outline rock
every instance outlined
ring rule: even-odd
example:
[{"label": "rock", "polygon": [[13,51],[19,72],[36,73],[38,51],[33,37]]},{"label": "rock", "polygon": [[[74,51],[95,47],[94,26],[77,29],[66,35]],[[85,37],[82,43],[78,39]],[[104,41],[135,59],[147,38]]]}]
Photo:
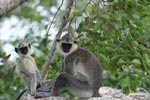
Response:
[{"label": "rock", "polygon": [[49,97],[36,99],[26,92],[27,93],[24,93],[20,99],[21,100],[150,100],[150,92],[149,94],[146,90],[144,91],[140,91],[140,89],[135,93],[131,93],[128,95],[123,94],[121,90],[108,87],[101,87],[99,91],[101,93],[102,97],[94,97],[83,99],[74,99],[62,97]]}]

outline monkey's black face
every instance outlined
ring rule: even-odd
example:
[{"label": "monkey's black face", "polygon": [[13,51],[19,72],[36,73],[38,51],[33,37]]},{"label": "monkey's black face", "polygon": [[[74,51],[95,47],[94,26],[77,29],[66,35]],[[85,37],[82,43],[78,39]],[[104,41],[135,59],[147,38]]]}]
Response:
[{"label": "monkey's black face", "polygon": [[65,53],[68,53],[70,50],[72,46],[72,44],[70,43],[62,43],[62,48]]},{"label": "monkey's black face", "polygon": [[25,55],[28,53],[28,47],[22,47],[21,49],[20,47],[20,52]]}]

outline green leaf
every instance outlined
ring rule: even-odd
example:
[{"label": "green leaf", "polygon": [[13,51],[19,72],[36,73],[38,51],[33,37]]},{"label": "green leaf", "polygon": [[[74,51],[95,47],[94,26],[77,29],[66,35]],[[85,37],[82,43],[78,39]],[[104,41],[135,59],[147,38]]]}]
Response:
[{"label": "green leaf", "polygon": [[139,81],[134,79],[132,80],[131,81],[131,90],[135,92],[137,88],[139,85]]},{"label": "green leaf", "polygon": [[108,51],[106,52],[113,52],[115,50],[113,48],[109,46],[109,47],[104,48]]},{"label": "green leaf", "polygon": [[101,16],[104,20],[108,21],[110,18],[110,16],[108,15],[103,15]]},{"label": "green leaf", "polygon": [[82,14],[81,12],[74,12],[73,14],[77,17],[78,15],[78,17],[83,15]]},{"label": "green leaf", "polygon": [[128,76],[120,80],[121,81],[121,85],[123,88],[129,86],[130,82],[130,78]]},{"label": "green leaf", "polygon": [[150,58],[146,52],[144,55],[145,60],[147,64],[150,64]]},{"label": "green leaf", "polygon": [[144,51],[147,49],[142,45],[138,45],[138,48]]},{"label": "green leaf", "polygon": [[112,62],[114,60],[116,60],[121,56],[116,54],[111,58]]},{"label": "green leaf", "polygon": [[118,64],[124,64],[125,62],[121,57],[118,62]]},{"label": "green leaf", "polygon": [[94,25],[93,30],[92,28],[93,32],[96,32],[101,29],[102,25],[104,24],[103,21],[97,21]]},{"label": "green leaf", "polygon": [[107,58],[104,54],[100,53],[99,55],[102,60],[103,58],[104,62]]},{"label": "green leaf", "polygon": [[142,64],[141,63],[139,59],[134,59],[130,62],[133,64],[138,66]]},{"label": "green leaf", "polygon": [[129,94],[130,90],[130,88],[128,87],[124,87],[123,90],[124,95],[125,94]]}]

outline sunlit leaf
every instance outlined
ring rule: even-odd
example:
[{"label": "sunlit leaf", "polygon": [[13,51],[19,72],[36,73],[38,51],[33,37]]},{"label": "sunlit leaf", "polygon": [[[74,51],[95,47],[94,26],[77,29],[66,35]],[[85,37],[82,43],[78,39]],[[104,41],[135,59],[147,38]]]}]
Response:
[{"label": "sunlit leaf", "polygon": [[139,59],[133,59],[131,62],[132,64],[137,65],[141,65],[141,63]]}]

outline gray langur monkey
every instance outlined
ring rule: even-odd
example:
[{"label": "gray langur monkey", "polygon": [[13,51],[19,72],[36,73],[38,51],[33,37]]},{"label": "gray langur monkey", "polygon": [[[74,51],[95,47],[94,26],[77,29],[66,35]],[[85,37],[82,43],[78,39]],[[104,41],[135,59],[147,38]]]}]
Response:
[{"label": "gray langur monkey", "polygon": [[22,42],[20,42],[17,48],[16,46],[15,49],[16,52],[19,56],[18,62],[17,63],[16,70],[18,74],[21,78],[26,88],[30,93],[32,96],[36,91],[37,85],[39,85],[42,79],[38,69],[34,60],[29,54],[29,52],[30,44],[27,45],[26,43]]},{"label": "gray langur monkey", "polygon": [[[70,92],[70,93],[79,98],[98,97],[100,96],[99,91],[100,83],[102,79],[102,68],[100,63],[95,55],[85,49],[78,47],[76,41],[69,34],[65,34],[61,39],[57,39],[57,49],[63,57],[63,62],[61,71],[57,77],[56,76],[54,84],[51,90],[51,94],[48,96],[56,96],[66,91]],[[34,96],[37,97],[44,97],[49,95],[47,95],[48,93],[43,91],[46,91],[41,89],[40,89],[39,93]],[[40,87],[43,88],[45,87]]]}]

